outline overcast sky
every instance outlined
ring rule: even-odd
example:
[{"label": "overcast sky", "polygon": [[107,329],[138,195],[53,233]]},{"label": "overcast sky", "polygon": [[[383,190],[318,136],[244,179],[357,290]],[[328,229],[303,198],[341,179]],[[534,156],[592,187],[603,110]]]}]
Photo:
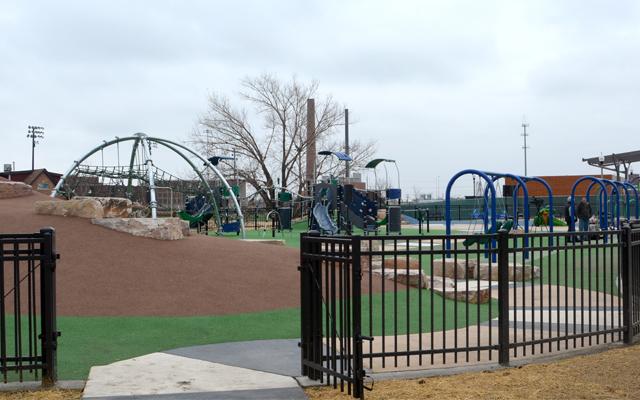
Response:
[{"label": "overcast sky", "polygon": [[45,138],[36,150],[36,166],[59,172],[66,170],[72,161],[103,140],[138,132],[184,141],[206,108],[208,93],[235,94],[242,78],[270,72],[286,79],[295,74],[300,80],[318,79],[322,94],[329,94],[349,108],[353,121],[351,136],[377,141],[379,156],[398,159],[404,190],[412,192],[414,187],[435,194],[438,176],[441,190],[456,171],[469,167],[523,174],[521,123],[524,114],[530,125],[529,175],[598,173],[580,161],[584,157],[639,149],[640,143],[637,116],[640,105],[640,2],[634,1],[393,1],[127,1],[0,1],[0,163],[15,162],[17,169],[30,169],[30,143],[26,136],[28,124],[45,126]]}]

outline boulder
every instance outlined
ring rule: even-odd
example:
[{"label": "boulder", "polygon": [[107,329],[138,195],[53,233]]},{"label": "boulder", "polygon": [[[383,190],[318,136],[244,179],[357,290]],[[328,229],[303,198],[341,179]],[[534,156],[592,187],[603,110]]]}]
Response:
[{"label": "boulder", "polygon": [[[452,257],[450,258],[439,259],[433,261],[433,275],[443,277],[454,279],[471,279],[490,280],[496,282],[498,279],[498,266],[497,262],[492,264],[490,269],[488,263],[482,263],[478,265],[477,260],[471,259],[467,260],[463,257],[458,257],[457,261]],[[539,277],[540,273],[539,267],[535,267],[518,265],[514,265],[510,262],[508,267],[509,271],[509,281],[522,281],[524,276],[524,280],[530,280]]]},{"label": "boulder", "polygon": [[[514,281],[531,280],[540,276],[540,268],[536,266],[527,266],[510,264],[508,267],[509,271],[509,281]],[[484,264],[480,264],[478,271],[480,275],[480,280],[489,280],[497,282],[498,278],[498,267],[497,263],[492,264],[490,272],[489,269],[489,264]]]},{"label": "boulder", "polygon": [[69,200],[51,200],[35,202],[35,211],[37,214],[62,216],[69,217],[92,218],[126,218],[131,214],[132,204],[130,200],[122,198],[104,197],[83,197],[79,196]]},{"label": "boulder", "polygon": [[447,258],[433,260],[433,269],[432,274],[435,276],[456,279],[474,278],[475,274],[476,261],[470,259],[467,261],[464,257],[456,259],[453,257]]},{"label": "boulder", "polygon": [[90,220],[94,224],[118,231],[128,233],[134,236],[146,237],[161,240],[177,240],[182,239],[190,234],[188,222],[177,218],[161,218],[157,219],[143,218],[101,218]]},{"label": "boulder", "polygon": [[419,270],[415,269],[405,270],[397,270],[395,274],[393,270],[385,270],[383,275],[382,269],[375,269],[371,271],[373,274],[381,276],[385,279],[394,280],[399,283],[405,285],[418,288],[427,288],[426,280],[429,278]]},{"label": "boulder", "polygon": [[406,256],[399,256],[396,258],[384,258],[384,265],[385,269],[389,268],[393,270],[394,266],[398,269],[402,269],[406,270],[407,268],[412,269],[420,269],[420,262],[418,259],[410,258],[407,260]]},{"label": "boulder", "polygon": [[0,199],[14,198],[28,196],[32,194],[33,190],[31,186],[22,182],[3,180],[5,181],[0,181]]},{"label": "boulder", "polygon": [[89,197],[79,196],[72,199],[74,200],[93,199],[99,202],[103,209],[103,218],[125,218],[129,217],[132,212],[132,204],[131,200],[125,198],[111,197]]},{"label": "boulder", "polygon": [[94,218],[103,218],[104,213],[102,205],[96,200],[92,198],[77,199],[62,201],[56,200],[38,201],[34,203],[35,210],[36,214],[49,215],[53,215],[69,217]]},{"label": "boulder", "polygon": [[473,304],[481,304],[488,303],[491,298],[491,289],[488,282],[482,280],[479,284],[477,281],[459,281],[444,277],[433,277],[433,287],[431,287],[431,278],[427,277],[426,282],[427,288],[444,297],[455,301],[466,302]]}]

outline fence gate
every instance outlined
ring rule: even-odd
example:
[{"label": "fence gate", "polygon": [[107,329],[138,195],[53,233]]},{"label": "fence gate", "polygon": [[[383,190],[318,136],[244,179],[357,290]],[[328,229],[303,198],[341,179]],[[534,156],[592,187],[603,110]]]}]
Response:
[{"label": "fence gate", "polygon": [[631,343],[640,333],[640,224],[633,224],[623,229],[623,241],[624,245],[623,252],[623,274],[622,272],[623,288],[624,319],[625,331],[625,343]]},{"label": "fence gate", "polygon": [[56,365],[56,357],[57,339],[60,335],[56,327],[55,267],[58,256],[55,250],[55,232],[53,228],[47,228],[33,234],[0,234],[0,286],[3,291],[0,301],[0,372],[5,383],[17,379],[22,382],[26,376],[37,378],[41,370],[43,386],[51,386],[57,380]]},{"label": "fence gate", "polygon": [[301,317],[301,339],[302,375],[341,388],[356,397],[363,397],[363,384],[364,374],[362,353],[361,316],[361,290],[360,243],[349,238],[329,238],[303,234],[301,238],[301,263],[300,267],[301,287],[301,306],[303,310]]}]

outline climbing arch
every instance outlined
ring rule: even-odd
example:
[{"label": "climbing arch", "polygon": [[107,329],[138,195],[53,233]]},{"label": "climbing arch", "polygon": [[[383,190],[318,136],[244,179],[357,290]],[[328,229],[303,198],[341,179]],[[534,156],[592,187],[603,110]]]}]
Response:
[{"label": "climbing arch", "polygon": [[[63,193],[72,196],[72,191],[65,192],[65,185],[69,178],[78,172],[89,170],[82,164],[90,157],[103,150],[114,145],[118,146],[118,159],[119,157],[119,144],[127,142],[133,142],[128,166],[107,167],[94,167],[89,172],[94,176],[116,177],[127,182],[126,194],[130,197],[133,191],[133,184],[134,180],[144,181],[149,189],[149,204],[152,218],[157,218],[157,211],[156,190],[160,188],[155,183],[155,177],[158,170],[152,159],[152,146],[160,146],[179,156],[190,168],[194,172],[214,207],[214,216],[219,229],[221,225],[221,220],[216,200],[218,194],[212,189],[204,175],[205,173],[212,172],[219,180],[229,194],[238,217],[241,233],[244,238],[244,219],[239,203],[233,190],[219,169],[207,159],[184,145],[166,139],[149,136],[143,133],[137,133],[131,136],[118,138],[109,141],[105,141],[100,145],[92,149],[77,160],[73,162],[71,166],[65,173],[52,191],[51,198]],[[202,163],[204,168],[199,168],[194,161]],[[138,158],[139,164],[134,166]]]}]

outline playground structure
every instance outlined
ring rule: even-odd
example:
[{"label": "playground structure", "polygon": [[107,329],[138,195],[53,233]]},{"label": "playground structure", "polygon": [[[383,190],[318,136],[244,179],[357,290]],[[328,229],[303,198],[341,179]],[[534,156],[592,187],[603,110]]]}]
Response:
[{"label": "playground structure", "polygon": [[[341,182],[338,178],[332,176],[324,182],[316,183],[313,188],[313,199],[312,210],[309,216],[309,230],[316,230],[324,234],[334,235],[344,233],[351,236],[354,227],[362,230],[365,235],[378,233],[379,229],[384,226],[387,233],[401,234],[401,226],[402,216],[400,207],[402,191],[399,187],[399,170],[395,161],[387,159],[375,159],[368,163],[365,167],[373,170],[377,180],[376,167],[382,163],[393,163],[396,167],[398,179],[398,187],[390,187],[387,173],[384,188],[377,187],[373,189],[357,189],[353,184]],[[348,162],[352,159],[343,153],[323,151],[321,155],[335,155],[339,160]]]},{"label": "playground structure", "polygon": [[[77,195],[84,195],[104,197],[125,197],[142,206],[148,206],[152,220],[158,218],[158,211],[173,213],[174,208],[185,207],[178,215],[199,227],[212,219],[216,225],[216,232],[221,233],[229,230],[244,235],[244,227],[243,214],[234,191],[218,168],[209,160],[184,145],[165,139],[149,136],[143,133],[137,133],[131,136],[105,141],[82,156],[67,170],[51,193],[51,197],[61,196],[71,198]],[[153,160],[158,148],[166,149],[184,161],[195,175],[197,179],[182,179],[156,166]],[[236,221],[231,225],[222,222],[220,207],[224,200],[230,201],[234,210]],[[104,151],[115,147],[118,164],[109,166],[104,164]],[[132,144],[128,163],[123,166],[120,162],[120,148],[123,143]],[[169,195],[165,202],[159,202],[160,190],[169,190]],[[193,198],[199,196],[198,207],[194,208],[194,204],[189,205]],[[95,159],[99,153],[102,162]]]}]

